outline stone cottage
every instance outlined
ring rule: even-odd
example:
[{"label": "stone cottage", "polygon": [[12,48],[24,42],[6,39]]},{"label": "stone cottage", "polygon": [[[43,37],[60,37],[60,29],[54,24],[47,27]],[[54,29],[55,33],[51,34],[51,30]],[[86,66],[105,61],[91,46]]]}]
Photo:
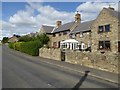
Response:
[{"label": "stone cottage", "polygon": [[[71,49],[73,50],[77,49],[82,50],[88,50],[96,53],[104,53],[105,51],[110,52],[108,51],[112,52],[111,51],[115,53],[119,51],[120,51],[120,39],[118,38],[118,34],[120,34],[120,31],[118,31],[119,21],[118,16],[118,12],[113,9],[115,8],[109,7],[107,8],[103,8],[102,10],[96,19],[94,20],[89,21],[85,22],[81,22],[81,15],[78,11],[75,15],[75,19],[74,21],[63,24],[62,25],[62,21],[57,21],[55,27],[51,26],[42,26],[39,33],[46,33],[50,37],[50,41],[49,46],[54,48],[58,48],[63,47],[67,49]],[[75,41],[77,43],[75,43],[71,41]]]},{"label": "stone cottage", "polygon": [[81,16],[79,12],[78,11],[75,15],[75,19],[74,21],[63,24],[62,25],[62,21],[57,21],[55,27],[45,29],[44,32],[47,33],[47,31],[51,31],[48,34],[50,38],[50,41],[49,46],[53,48],[46,49],[48,48],[41,48],[40,51],[39,56],[52,59],[64,61],[76,64],[78,64],[86,66],[109,71],[118,73],[118,67],[119,69],[118,61],[120,57],[120,33],[119,26],[120,28],[120,23],[118,17],[118,12],[113,9],[115,8],[109,7],[107,8],[103,8],[95,20],[88,21],[84,22],[81,22]]},{"label": "stone cottage", "polygon": [[[75,50],[76,48],[81,49],[87,49],[89,47],[90,49],[91,45],[91,28],[92,24],[94,21],[94,20],[86,22],[83,22],[82,24],[81,20],[81,16],[77,11],[77,14],[75,14],[75,20],[71,22],[67,23],[66,23],[62,25],[62,21],[58,21],[57,20],[56,25],[55,27],[47,26],[42,26],[39,33],[47,33],[49,35],[50,39],[50,47],[59,48],[61,47],[61,43],[63,43],[63,41],[67,43],[65,43],[64,42],[63,47],[67,47],[65,48]],[[72,42],[73,40],[74,38],[74,41],[77,40],[75,41],[79,43],[76,43]],[[70,41],[70,42],[66,42],[68,41]]]},{"label": "stone cottage", "polygon": [[119,26],[120,28],[120,22],[118,18],[118,12],[113,9],[115,8],[110,7],[108,8],[103,8],[103,9],[98,16],[94,22],[93,25],[91,32],[93,33],[91,33],[92,37],[91,39],[92,41],[92,52],[99,53],[115,53],[120,52],[120,31]]},{"label": "stone cottage", "polygon": [[9,38],[8,43],[13,43],[19,41],[19,37],[21,36],[18,35],[13,35],[13,36]]}]

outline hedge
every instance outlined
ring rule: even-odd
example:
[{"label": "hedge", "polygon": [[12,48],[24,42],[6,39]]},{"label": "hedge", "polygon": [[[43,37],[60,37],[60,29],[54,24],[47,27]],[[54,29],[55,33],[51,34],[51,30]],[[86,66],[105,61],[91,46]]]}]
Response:
[{"label": "hedge", "polygon": [[17,42],[13,44],[14,43],[9,44],[9,47],[16,50],[26,53],[33,56],[38,56],[39,54],[39,48],[41,48],[43,46],[41,42],[42,41],[37,40],[36,41],[24,42]]},{"label": "hedge", "polygon": [[14,43],[10,43],[9,46],[9,48],[14,49],[13,44],[14,46]]}]

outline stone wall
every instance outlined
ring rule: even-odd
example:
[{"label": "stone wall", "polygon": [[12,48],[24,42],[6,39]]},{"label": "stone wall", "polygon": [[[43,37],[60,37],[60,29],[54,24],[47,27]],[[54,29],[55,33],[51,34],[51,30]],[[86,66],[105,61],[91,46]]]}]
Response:
[{"label": "stone wall", "polygon": [[40,48],[39,51],[39,56],[42,57],[56,60],[60,60],[60,54],[61,56],[60,49],[48,48]]},{"label": "stone wall", "polygon": [[81,65],[90,67],[98,69],[107,71],[112,72],[118,73],[118,61],[120,57],[120,54],[104,54],[106,55],[102,54],[99,54],[87,52],[82,52],[78,51],[74,52],[76,51],[68,51],[70,52],[66,52],[66,62],[72,63],[75,64],[80,64]]},{"label": "stone wall", "polygon": [[[67,50],[65,53],[65,62],[68,62],[73,64],[77,64],[93,68],[102,70],[111,72],[118,73],[118,67],[119,69],[118,65],[119,67],[118,63],[119,65],[118,61],[120,58],[120,53],[114,54],[113,53],[111,54],[112,53],[106,54],[100,54],[96,53],[86,52],[77,51]],[[39,50],[39,56],[42,57],[52,59],[61,61],[61,53],[60,49],[48,48],[50,49],[46,48],[42,48],[40,49]]]}]

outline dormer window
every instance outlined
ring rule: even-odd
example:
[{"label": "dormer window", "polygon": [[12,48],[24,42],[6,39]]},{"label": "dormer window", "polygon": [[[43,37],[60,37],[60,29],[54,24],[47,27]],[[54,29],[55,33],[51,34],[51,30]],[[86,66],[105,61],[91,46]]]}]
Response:
[{"label": "dormer window", "polygon": [[72,38],[75,38],[76,36],[76,34],[72,34]]},{"label": "dormer window", "polygon": [[82,38],[83,37],[83,33],[81,31],[80,33],[80,38]]}]

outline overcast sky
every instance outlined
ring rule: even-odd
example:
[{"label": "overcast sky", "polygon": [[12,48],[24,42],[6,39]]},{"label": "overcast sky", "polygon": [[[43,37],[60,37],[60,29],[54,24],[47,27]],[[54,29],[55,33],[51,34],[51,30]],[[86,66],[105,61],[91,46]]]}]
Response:
[{"label": "overcast sky", "polygon": [[[102,9],[103,7],[107,7],[110,5],[116,9],[114,10],[118,10],[118,3],[116,2],[102,2],[102,0],[99,1],[101,2],[95,2],[99,0],[97,0],[93,2],[87,1],[85,2],[35,2],[2,2],[2,6],[0,5],[0,10],[1,8],[2,7],[2,20],[1,18],[0,20],[0,33],[2,30],[2,35],[0,35],[0,39],[2,39],[2,37],[6,36],[10,37],[14,34],[22,35],[34,32],[38,32],[41,25],[51,25],[53,26],[57,20],[61,20],[63,24],[71,21],[74,21],[74,16],[77,10],[78,11],[79,11],[81,15],[82,21],[87,21],[95,19]],[[0,19],[1,17],[1,15],[0,14]]]}]

